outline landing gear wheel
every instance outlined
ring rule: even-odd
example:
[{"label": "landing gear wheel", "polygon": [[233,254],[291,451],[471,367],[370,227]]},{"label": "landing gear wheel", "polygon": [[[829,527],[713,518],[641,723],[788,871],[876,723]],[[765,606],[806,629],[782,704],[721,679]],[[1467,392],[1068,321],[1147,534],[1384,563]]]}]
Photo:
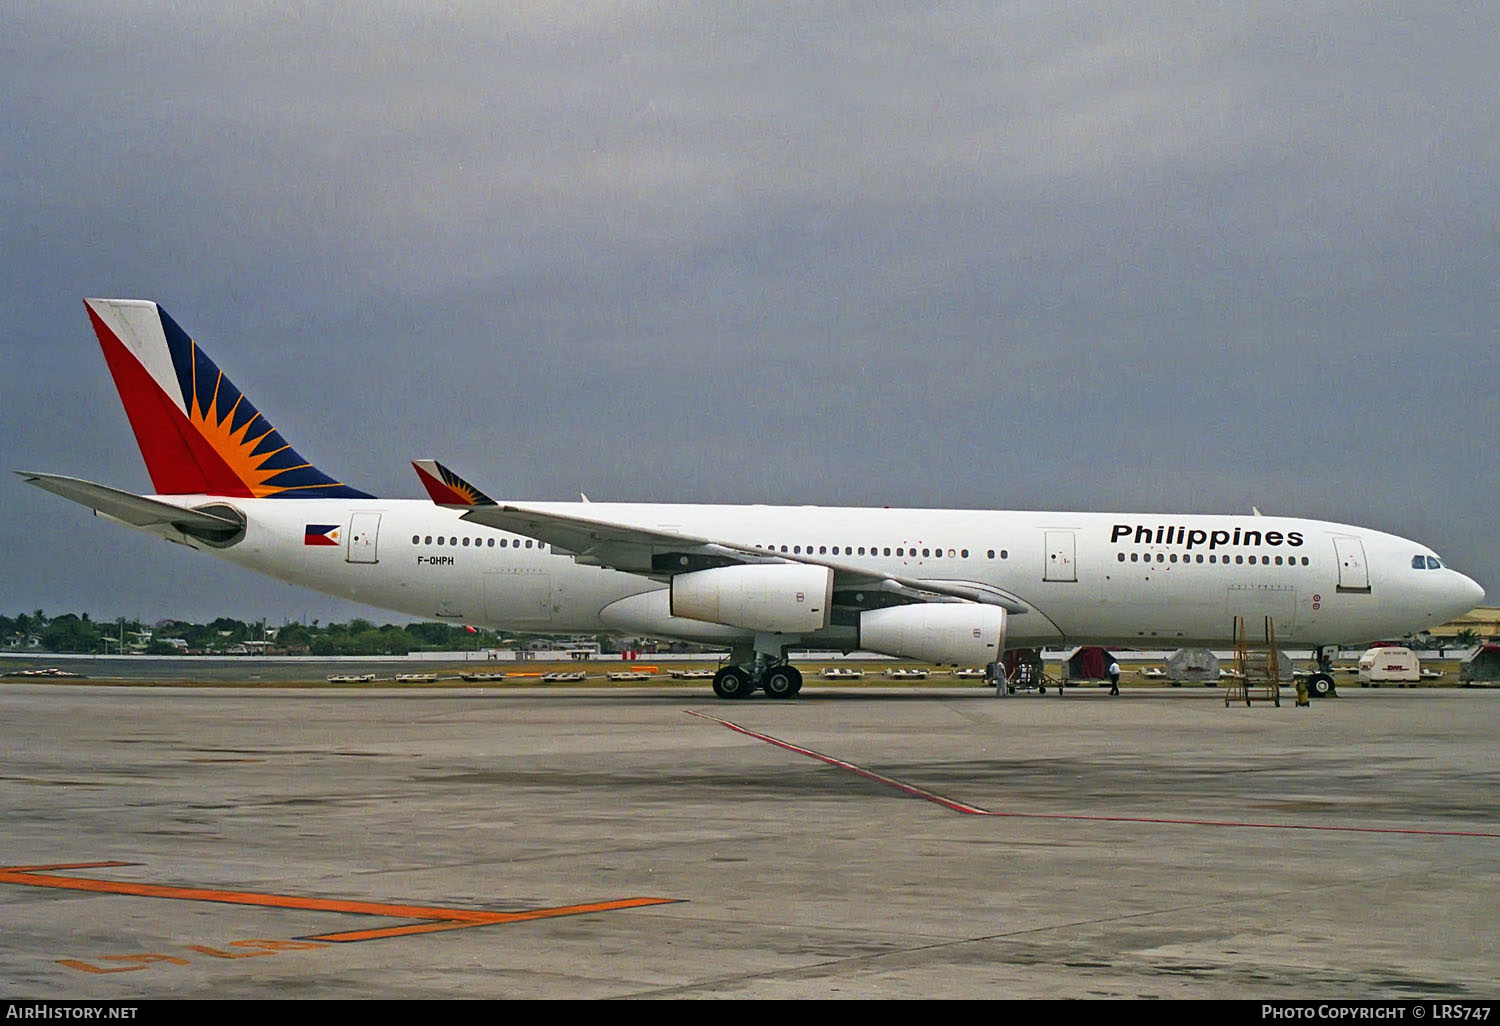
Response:
[{"label": "landing gear wheel", "polygon": [[1335,692],[1334,680],[1326,673],[1316,673],[1308,679],[1308,691],[1311,696],[1321,698],[1333,696]]},{"label": "landing gear wheel", "polygon": [[713,689],[716,695],[723,699],[735,699],[747,697],[753,690],[748,673],[736,666],[727,666],[717,672],[713,681]]},{"label": "landing gear wheel", "polygon": [[793,697],[801,690],[802,676],[798,670],[790,665],[774,667],[765,673],[762,686],[768,697],[775,699],[785,699]]}]

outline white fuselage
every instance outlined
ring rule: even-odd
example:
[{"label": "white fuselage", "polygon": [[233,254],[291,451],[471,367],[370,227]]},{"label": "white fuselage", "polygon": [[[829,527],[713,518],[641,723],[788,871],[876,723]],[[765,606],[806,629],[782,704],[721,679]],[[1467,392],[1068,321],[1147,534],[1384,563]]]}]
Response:
[{"label": "white fuselage", "polygon": [[[530,503],[529,508],[715,539],[906,578],[976,582],[1014,595],[1028,610],[1009,617],[1007,645],[1019,648],[1066,642],[1159,647],[1232,642],[1235,616],[1274,619],[1277,640],[1302,646],[1361,642],[1412,633],[1462,614],[1483,598],[1483,590],[1465,576],[1429,561],[1429,548],[1392,535],[1336,523],[1281,517],[702,505]],[[173,539],[279,579],[411,616],[540,633],[622,632],[729,644],[750,638],[743,630],[668,615],[664,581],[586,565],[531,539],[467,522],[459,512],[419,500],[251,500],[196,496],[156,497],[189,508],[217,502],[235,507],[247,520],[243,540],[222,549],[176,534]],[[855,647],[852,629],[833,625],[796,640],[807,647]],[[337,544],[307,544],[307,526],[338,524]]]}]

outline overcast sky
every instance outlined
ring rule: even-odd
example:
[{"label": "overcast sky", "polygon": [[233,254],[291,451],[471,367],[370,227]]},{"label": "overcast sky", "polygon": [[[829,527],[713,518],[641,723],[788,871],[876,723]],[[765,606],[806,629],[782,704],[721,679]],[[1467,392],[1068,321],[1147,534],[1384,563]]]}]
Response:
[{"label": "overcast sky", "polygon": [[[89,3],[7,0],[0,8],[0,439],[6,469],[53,471],[149,492],[149,481],[80,302],[85,295],[156,299],[165,307],[303,454],[336,477],[382,496],[420,496],[410,458],[439,457],[496,497],[1020,508],[1272,513],[1337,519],[1419,539],[1500,595],[1494,525],[1500,402],[1495,377],[1500,305],[1500,15],[1495,5],[1106,3],[726,4],[587,3],[439,4]],[[342,618],[370,613],[108,524],[7,474],[0,486],[0,609],[157,617]]]}]

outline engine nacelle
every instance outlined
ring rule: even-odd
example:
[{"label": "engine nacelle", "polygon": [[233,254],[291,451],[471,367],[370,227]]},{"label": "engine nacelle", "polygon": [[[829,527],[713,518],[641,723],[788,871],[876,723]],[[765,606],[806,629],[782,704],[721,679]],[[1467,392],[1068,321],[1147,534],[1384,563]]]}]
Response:
[{"label": "engine nacelle", "polygon": [[892,606],[862,612],[859,617],[859,645],[862,649],[931,662],[983,666],[1000,659],[1003,655],[1007,613],[1001,607],[972,603],[940,603]]},{"label": "engine nacelle", "polygon": [[785,633],[808,633],[826,627],[832,602],[833,570],[824,567],[800,564],[751,564],[715,568],[673,576],[670,584],[670,613],[675,616],[758,631]]}]

